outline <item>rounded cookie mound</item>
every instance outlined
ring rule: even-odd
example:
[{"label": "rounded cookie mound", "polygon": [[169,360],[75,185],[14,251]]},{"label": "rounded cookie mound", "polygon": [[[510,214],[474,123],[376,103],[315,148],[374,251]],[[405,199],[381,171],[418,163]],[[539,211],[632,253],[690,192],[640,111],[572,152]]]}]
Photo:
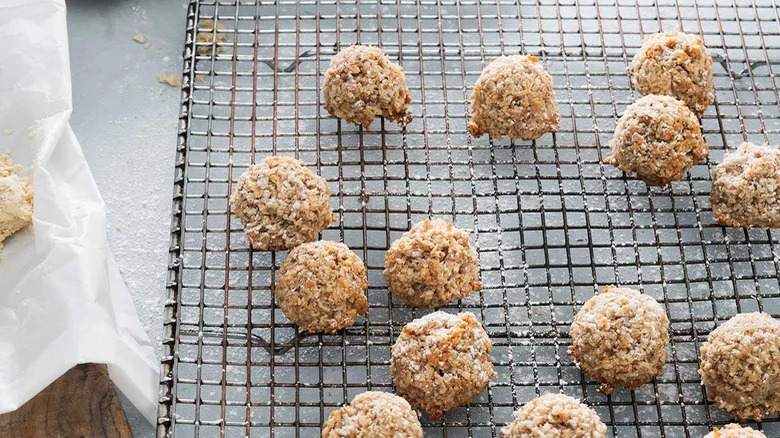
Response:
[{"label": "rounded cookie mound", "polygon": [[551,77],[534,56],[513,55],[500,57],[492,61],[482,72],[476,83],[471,96],[472,104],[472,119],[468,126],[472,136],[478,137],[485,133],[499,140],[506,134],[511,139],[536,140],[548,132],[557,130],[559,126],[559,115]]},{"label": "rounded cookie mound", "polygon": [[368,130],[376,114],[397,122],[403,127],[411,121],[411,114],[408,110],[408,104],[412,101],[406,85],[403,68],[392,62],[380,48],[371,46],[354,45],[339,52],[332,58],[330,67],[327,71],[323,88],[325,109],[332,115],[363,126]]},{"label": "rounded cookie mound", "polygon": [[322,438],[395,438],[399,437],[418,438],[423,438],[423,431],[417,415],[405,399],[385,392],[369,391],[357,395],[350,404],[332,412],[327,420],[322,425]]},{"label": "rounded cookie mound", "polygon": [[3,247],[2,242],[8,237],[25,227],[32,226],[33,204],[33,190],[29,178],[20,176],[21,167],[13,163],[9,153],[0,155],[0,251]]},{"label": "rounded cookie mound", "polygon": [[440,312],[435,312],[405,325],[391,351],[391,374],[399,395],[405,398],[413,406],[428,414],[432,418],[440,418],[447,410],[470,403],[471,399],[482,392],[496,375],[489,355],[492,345],[485,331],[472,313],[463,313],[455,315]]},{"label": "rounded cookie mound", "polygon": [[330,203],[330,189],[326,180],[307,169],[302,162],[292,158],[272,156],[264,159],[261,163],[252,165],[240,176],[230,200],[236,215],[242,222],[248,238],[253,248],[259,250],[282,250],[291,248],[305,242],[316,240],[319,233],[335,220]]},{"label": "rounded cookie mound", "polygon": [[712,57],[701,38],[681,32],[670,32],[653,34],[643,40],[640,50],[634,57],[630,69],[635,89],[643,95],[653,94],[671,96],[683,101],[691,110],[699,116],[704,113],[707,107],[714,100],[714,85],[712,71]]},{"label": "rounded cookie mound", "polygon": [[726,425],[722,428],[713,427],[713,431],[703,437],[705,438],[766,438],[766,435],[761,432],[748,427],[743,427],[737,424],[731,424]]},{"label": "rounded cookie mound", "polygon": [[701,348],[701,359],[699,373],[707,390],[707,395],[715,401],[718,407],[727,411],[734,417],[744,421],[752,417],[759,422],[765,417],[780,413],[780,322],[765,313],[754,312],[737,315],[717,328],[708,336],[708,340]]},{"label": "rounded cookie mound", "polygon": [[651,297],[632,289],[607,286],[601,293],[589,299],[575,317],[570,329],[571,343],[567,353],[574,357],[577,367],[594,380],[602,384],[602,391],[608,394],[616,387],[622,387],[633,390],[662,374],[662,369],[668,358],[667,346],[669,342],[669,320],[663,307]]},{"label": "rounded cookie mound", "polygon": [[413,306],[427,308],[439,307],[451,301],[460,299],[481,288],[479,280],[479,263],[477,251],[469,244],[469,233],[456,228],[450,223],[443,220],[430,220],[426,219],[414,226],[400,238],[393,243],[386,254],[384,275],[387,282],[388,290],[403,302]]},{"label": "rounded cookie mound", "polygon": [[501,432],[501,438],[523,438],[534,437],[557,438],[606,438],[606,426],[595,411],[571,397],[563,394],[548,394],[535,399],[524,405],[514,413],[515,420],[510,424],[504,427]]},{"label": "rounded cookie mound", "polygon": [[300,245],[292,250],[282,264],[274,293],[277,302],[286,317],[306,331],[331,333],[353,323],[357,315],[365,314],[368,304],[364,291],[367,287],[367,269],[358,256],[341,243],[325,241],[318,241]]},{"label": "rounded cookie mound", "polygon": [[745,142],[733,153],[727,154],[722,162],[712,171],[712,187],[710,197],[713,213],[720,224],[728,226],[749,228],[758,227],[765,229],[780,227],[780,151],[777,147],[759,146]]},{"label": "rounded cookie mound", "polygon": [[604,161],[629,174],[634,174],[651,186],[664,186],[681,179],[686,172],[695,164],[708,156],[709,150],[703,139],[700,126],[696,117],[684,103],[672,97],[653,95],[648,95],[629,106],[618,122],[613,139],[608,143],[613,155]]}]

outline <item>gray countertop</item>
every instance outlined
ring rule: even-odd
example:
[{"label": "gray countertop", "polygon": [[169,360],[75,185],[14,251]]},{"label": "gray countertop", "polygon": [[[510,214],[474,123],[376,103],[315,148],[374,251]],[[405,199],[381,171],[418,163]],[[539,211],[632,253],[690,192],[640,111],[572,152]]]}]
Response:
[{"label": "gray countertop", "polygon": [[[161,354],[162,318],[169,235],[175,152],[180,93],[178,88],[160,84],[157,78],[162,71],[180,77],[187,1],[183,0],[154,1],[150,0],[73,0],[68,2],[68,21],[74,108],[71,122],[106,204],[109,240],[126,283],[131,292],[144,328]],[[124,404],[136,437],[152,437],[155,431],[132,407]],[[134,34],[143,34],[151,45],[146,49],[132,39]]]}]

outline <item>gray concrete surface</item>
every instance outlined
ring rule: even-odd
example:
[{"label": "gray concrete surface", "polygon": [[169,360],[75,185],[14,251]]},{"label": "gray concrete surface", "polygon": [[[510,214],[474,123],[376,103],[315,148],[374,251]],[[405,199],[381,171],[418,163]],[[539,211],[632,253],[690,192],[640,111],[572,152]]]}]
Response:
[{"label": "gray concrete surface", "polygon": [[[157,346],[158,357],[161,350],[162,317],[169,236],[173,171],[180,93],[179,89],[158,83],[157,76],[162,72],[181,75],[186,7],[186,0],[72,0],[67,2],[74,108],[71,122],[107,206],[109,240],[124,278],[131,292],[146,332]],[[155,430],[126,402],[126,411],[136,437],[152,437]],[[147,50],[132,39],[134,34],[144,34],[151,45]]]}]

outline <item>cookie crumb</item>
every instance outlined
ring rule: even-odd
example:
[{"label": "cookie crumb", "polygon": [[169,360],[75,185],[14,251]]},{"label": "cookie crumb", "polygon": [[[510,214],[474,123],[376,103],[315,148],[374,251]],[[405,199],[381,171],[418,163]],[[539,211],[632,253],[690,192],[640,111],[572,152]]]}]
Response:
[{"label": "cookie crumb", "polygon": [[140,44],[144,44],[147,43],[147,39],[144,35],[140,34],[136,34],[132,36],[133,40]]},{"label": "cookie crumb", "polygon": [[40,133],[41,129],[41,120],[37,118],[31,125],[27,126],[27,131],[29,139],[30,138],[35,138]]},{"label": "cookie crumb", "polygon": [[158,74],[158,81],[163,84],[166,84],[173,87],[177,87],[181,86],[181,82],[180,78],[171,74],[163,73]]},{"label": "cookie crumb", "polygon": [[204,56],[210,56],[213,52],[212,44],[216,43],[217,49],[217,53],[221,53],[225,51],[224,47],[220,46],[221,43],[225,42],[227,38],[227,34],[223,32],[226,28],[222,23],[216,23],[216,36],[214,32],[215,26],[213,19],[204,19],[199,21],[199,26],[204,29],[197,31],[196,43],[206,43],[204,44],[196,45],[196,54]]}]

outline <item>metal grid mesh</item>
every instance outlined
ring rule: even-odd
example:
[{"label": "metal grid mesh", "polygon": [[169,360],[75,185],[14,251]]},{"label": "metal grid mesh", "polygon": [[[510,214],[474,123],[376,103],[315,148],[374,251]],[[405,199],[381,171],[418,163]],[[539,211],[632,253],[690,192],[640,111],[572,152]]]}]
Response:
[{"label": "metal grid mesh", "polygon": [[[391,390],[390,347],[404,324],[426,313],[389,298],[382,274],[384,250],[415,222],[430,216],[442,217],[471,232],[480,253],[483,290],[447,307],[446,311],[472,311],[482,321],[494,344],[492,358],[499,376],[469,407],[452,410],[441,423],[422,417],[426,437],[497,436],[515,408],[540,394],[561,391],[587,401],[608,425],[610,437],[699,437],[730,418],[706,399],[697,374],[698,348],[718,322],[740,313],[759,309],[780,316],[780,233],[723,228],[715,223],[708,201],[711,168],[742,141],[780,143],[780,94],[772,71],[780,57],[780,6],[768,0],[644,1],[603,0],[435,1],[384,0],[351,2],[278,0],[228,2],[203,0],[189,4],[166,323],[167,335],[158,436],[320,436],[319,424],[336,408],[366,389]],[[335,335],[301,335],[276,307],[270,292],[283,254],[251,251],[240,224],[229,212],[227,197],[242,170],[271,153],[301,158],[330,182],[337,220],[321,237],[344,242],[364,259],[369,270],[369,312],[352,326]],[[618,117],[635,98],[626,70],[644,35],[673,28],[699,34],[723,62],[714,64],[716,100],[701,122],[712,155],[669,189],[649,188],[602,162]],[[598,392],[598,385],[581,375],[566,352],[569,325],[578,309],[598,288],[611,283],[635,286],[664,304],[672,322],[671,355],[663,376],[633,392],[618,390],[608,397]],[[553,78],[562,116],[560,130],[533,143],[470,138],[467,134],[468,96],[484,65],[495,56],[520,52],[538,55]],[[378,44],[405,68],[415,120],[404,130],[378,119],[370,132],[330,117],[322,107],[320,93],[324,73],[335,50],[356,42]],[[780,423],[775,416],[758,425],[769,437],[780,437]]]}]

